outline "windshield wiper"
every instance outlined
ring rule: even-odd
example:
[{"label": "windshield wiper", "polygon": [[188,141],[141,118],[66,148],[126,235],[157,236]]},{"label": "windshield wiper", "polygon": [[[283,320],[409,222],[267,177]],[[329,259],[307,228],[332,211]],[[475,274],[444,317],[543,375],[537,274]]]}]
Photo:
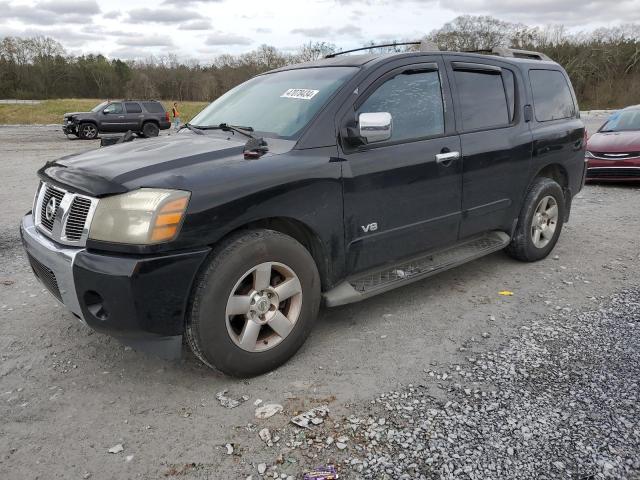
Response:
[{"label": "windshield wiper", "polygon": [[258,159],[269,151],[268,145],[263,137],[257,137],[251,133],[255,130],[251,127],[245,127],[230,125],[226,123],[221,123],[217,126],[209,126],[205,129],[219,129],[223,131],[230,131],[239,133],[249,138],[243,148],[243,154],[245,159]]},{"label": "windshield wiper", "polygon": [[249,132],[255,131],[252,127],[246,127],[230,125],[226,123],[222,123],[218,125],[218,128],[224,131],[231,131],[236,132],[253,139],[257,138]]},{"label": "windshield wiper", "polygon": [[199,135],[204,135],[202,128],[194,126],[188,123],[184,123],[186,124],[181,125],[179,129],[179,131],[183,129],[184,128],[186,128],[195,133]]}]

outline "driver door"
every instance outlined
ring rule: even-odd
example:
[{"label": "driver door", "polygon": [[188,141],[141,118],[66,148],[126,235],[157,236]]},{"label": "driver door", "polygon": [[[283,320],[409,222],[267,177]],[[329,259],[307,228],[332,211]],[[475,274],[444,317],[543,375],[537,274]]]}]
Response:
[{"label": "driver door", "polygon": [[105,107],[102,112],[101,126],[100,130],[107,132],[113,132],[126,131],[127,127],[123,105],[119,102],[114,102]]},{"label": "driver door", "polygon": [[362,113],[387,112],[392,116],[392,131],[389,139],[356,145],[351,144],[342,136],[341,141],[343,162],[344,216],[347,264],[347,271],[351,274],[398,261],[414,255],[457,242],[461,213],[462,162],[460,156],[460,140],[455,131],[451,99],[441,56],[425,57],[424,63],[412,63],[374,74],[358,87],[359,95],[348,109],[342,124],[341,133],[349,126],[359,129],[358,121]]}]

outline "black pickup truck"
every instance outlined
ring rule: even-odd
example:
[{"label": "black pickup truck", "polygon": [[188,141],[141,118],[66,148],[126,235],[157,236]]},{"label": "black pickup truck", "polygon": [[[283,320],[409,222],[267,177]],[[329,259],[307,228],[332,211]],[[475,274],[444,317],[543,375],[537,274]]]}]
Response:
[{"label": "black pickup truck", "polygon": [[203,363],[236,376],[256,375],[279,366],[295,353],[310,332],[322,301],[329,307],[356,302],[502,249],[520,261],[539,261],[551,252],[569,215],[572,197],[583,187],[585,170],[585,130],[570,81],[560,65],[537,53],[501,49],[493,55],[426,51],[379,55],[342,55],[278,69],[248,80],[213,102],[177,135],[109,147],[50,162],[39,171],[41,182],[32,211],[23,218],[20,232],[34,272],[55,297],[88,326],[132,344],[166,353],[181,351],[183,336]]}]

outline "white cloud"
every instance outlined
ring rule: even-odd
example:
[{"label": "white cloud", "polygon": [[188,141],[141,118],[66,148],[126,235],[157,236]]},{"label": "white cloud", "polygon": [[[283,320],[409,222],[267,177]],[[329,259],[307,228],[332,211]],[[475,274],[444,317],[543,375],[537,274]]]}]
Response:
[{"label": "white cloud", "polygon": [[208,35],[205,41],[206,44],[212,46],[218,46],[241,45],[250,45],[253,43],[252,39],[244,36],[233,34],[221,32],[215,32]]},{"label": "white cloud", "polygon": [[182,59],[195,57],[208,62],[214,54],[225,53],[240,54],[264,43],[283,50],[295,50],[304,43],[314,41],[331,43],[344,50],[363,46],[371,41],[415,40],[462,14],[491,15],[504,20],[540,25],[552,22],[565,23],[573,32],[640,20],[640,0],[304,0],[243,0],[241,5],[231,0],[59,0],[0,0],[0,34],[30,36],[36,34],[53,36],[72,52],[100,53],[127,58],[140,58],[171,53]]}]

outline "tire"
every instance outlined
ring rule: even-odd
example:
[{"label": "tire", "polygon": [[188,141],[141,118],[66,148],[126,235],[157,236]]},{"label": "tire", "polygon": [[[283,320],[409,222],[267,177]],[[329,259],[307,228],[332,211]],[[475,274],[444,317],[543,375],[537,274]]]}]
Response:
[{"label": "tire", "polygon": [[316,319],[320,302],[320,277],[312,255],[298,242],[285,234],[270,230],[250,230],[232,236],[214,250],[207,265],[203,268],[195,283],[185,330],[187,342],[194,353],[202,362],[231,376],[248,377],[271,371],[285,362],[296,353],[308,336]]},{"label": "tire", "polygon": [[78,135],[81,139],[88,140],[92,140],[98,137],[98,130],[95,124],[87,122],[79,124],[78,131]]},{"label": "tire", "polygon": [[153,122],[145,122],[143,125],[141,134],[146,138],[155,137],[157,137],[159,133],[159,129],[158,125]]},{"label": "tire", "polygon": [[559,237],[565,216],[565,199],[562,189],[558,183],[551,179],[538,177],[530,187],[524,202],[511,243],[506,247],[505,251],[514,258],[521,261],[531,262],[540,260],[548,256],[553,249]]}]

